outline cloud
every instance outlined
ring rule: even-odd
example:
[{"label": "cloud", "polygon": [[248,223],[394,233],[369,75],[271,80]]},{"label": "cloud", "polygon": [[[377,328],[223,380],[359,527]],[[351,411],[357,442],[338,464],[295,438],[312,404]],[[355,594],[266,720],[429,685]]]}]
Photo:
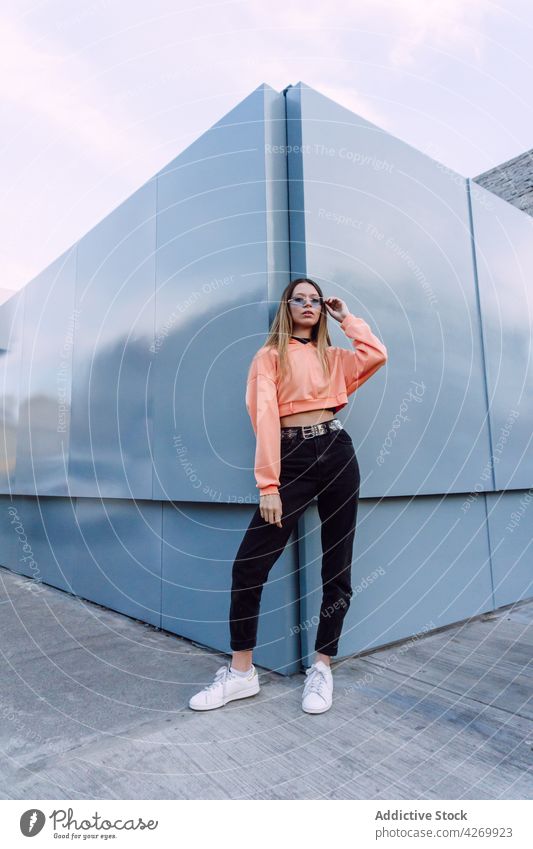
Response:
[{"label": "cloud", "polygon": [[[374,0],[372,6],[373,12],[379,12],[380,8],[386,13],[387,25],[394,33],[389,55],[390,64],[397,67],[415,64],[419,59],[420,48],[433,48],[447,52],[460,50],[467,54],[470,60],[474,56],[479,63],[482,58],[482,41],[481,34],[484,17],[495,9],[485,0],[437,0]],[[393,28],[395,23],[401,25],[395,34]]]},{"label": "cloud", "polygon": [[[40,47],[28,32],[19,24],[5,17],[0,20],[0,101],[24,110],[29,118],[46,119],[59,138],[61,145],[68,143],[77,147],[82,146],[84,155],[100,156],[106,160],[115,159],[119,163],[142,156],[145,146],[138,133],[125,133],[116,119],[116,106],[105,111],[106,95],[100,83],[91,77],[91,70],[85,66],[83,59],[74,55],[64,56],[54,50],[50,39]],[[4,137],[4,143],[8,146],[11,139]],[[21,132],[29,131],[26,124]]]},{"label": "cloud", "polygon": [[[384,45],[389,43],[388,58],[392,66],[414,64],[420,47],[431,46],[445,50],[463,49],[471,57],[473,52],[481,59],[480,34],[484,16],[500,11],[486,0],[384,0],[373,0],[367,3],[354,3],[349,0],[338,0],[325,4],[320,0],[305,0],[305,3],[285,4],[271,3],[267,6],[260,0],[254,0],[245,4],[242,12],[259,27],[261,20],[265,27],[274,25],[278,28],[277,39],[294,39],[294,31],[298,30],[298,40],[294,50],[295,55],[307,53],[309,42],[315,43],[318,60],[326,56],[328,48],[339,45],[341,38],[368,38]],[[275,17],[278,7],[281,13]],[[388,51],[384,48],[384,60]],[[349,52],[344,56],[349,60]]]}]

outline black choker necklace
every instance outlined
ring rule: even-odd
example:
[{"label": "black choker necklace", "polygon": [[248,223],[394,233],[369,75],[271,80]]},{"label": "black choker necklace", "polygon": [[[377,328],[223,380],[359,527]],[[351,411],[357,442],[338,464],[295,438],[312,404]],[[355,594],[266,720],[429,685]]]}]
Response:
[{"label": "black choker necklace", "polygon": [[297,340],[303,343],[307,343],[312,341],[311,340],[310,338],[306,338],[300,337],[294,335],[290,338],[298,339]]}]

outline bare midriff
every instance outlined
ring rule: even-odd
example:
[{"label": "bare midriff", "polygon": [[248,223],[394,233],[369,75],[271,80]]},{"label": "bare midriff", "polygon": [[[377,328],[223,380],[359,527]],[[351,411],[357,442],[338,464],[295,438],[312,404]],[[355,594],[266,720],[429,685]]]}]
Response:
[{"label": "bare midriff", "polygon": [[280,427],[298,426],[310,424],[316,424],[333,419],[335,415],[330,409],[318,409],[314,410],[303,411],[280,417]]}]

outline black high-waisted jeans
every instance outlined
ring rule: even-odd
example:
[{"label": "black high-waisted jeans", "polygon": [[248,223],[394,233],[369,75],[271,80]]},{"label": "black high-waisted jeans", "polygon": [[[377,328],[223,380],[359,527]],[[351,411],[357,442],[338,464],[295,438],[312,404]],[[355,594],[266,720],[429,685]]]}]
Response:
[{"label": "black high-waisted jeans", "polygon": [[343,622],[352,597],[351,566],[359,496],[360,476],[358,462],[350,435],[342,429],[328,431],[322,435],[306,438],[300,436],[281,440],[281,463],[279,492],[282,503],[282,528],[263,520],[258,506],[243,537],[233,565],[230,616],[231,647],[233,651],[252,649],[256,644],[259,611],[263,586],[271,569],[283,551],[290,536],[304,510],[316,496],[321,525],[323,595],[314,650],[330,656],[336,655]]}]

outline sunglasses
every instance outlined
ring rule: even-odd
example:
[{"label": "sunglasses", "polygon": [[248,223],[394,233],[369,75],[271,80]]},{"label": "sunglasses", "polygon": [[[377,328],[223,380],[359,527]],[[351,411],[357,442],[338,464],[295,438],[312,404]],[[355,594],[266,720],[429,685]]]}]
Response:
[{"label": "sunglasses", "polygon": [[303,307],[307,305],[308,301],[310,301],[312,308],[317,309],[322,306],[323,300],[321,297],[317,297],[305,298],[301,296],[291,298],[287,300],[294,305],[299,307]]}]

